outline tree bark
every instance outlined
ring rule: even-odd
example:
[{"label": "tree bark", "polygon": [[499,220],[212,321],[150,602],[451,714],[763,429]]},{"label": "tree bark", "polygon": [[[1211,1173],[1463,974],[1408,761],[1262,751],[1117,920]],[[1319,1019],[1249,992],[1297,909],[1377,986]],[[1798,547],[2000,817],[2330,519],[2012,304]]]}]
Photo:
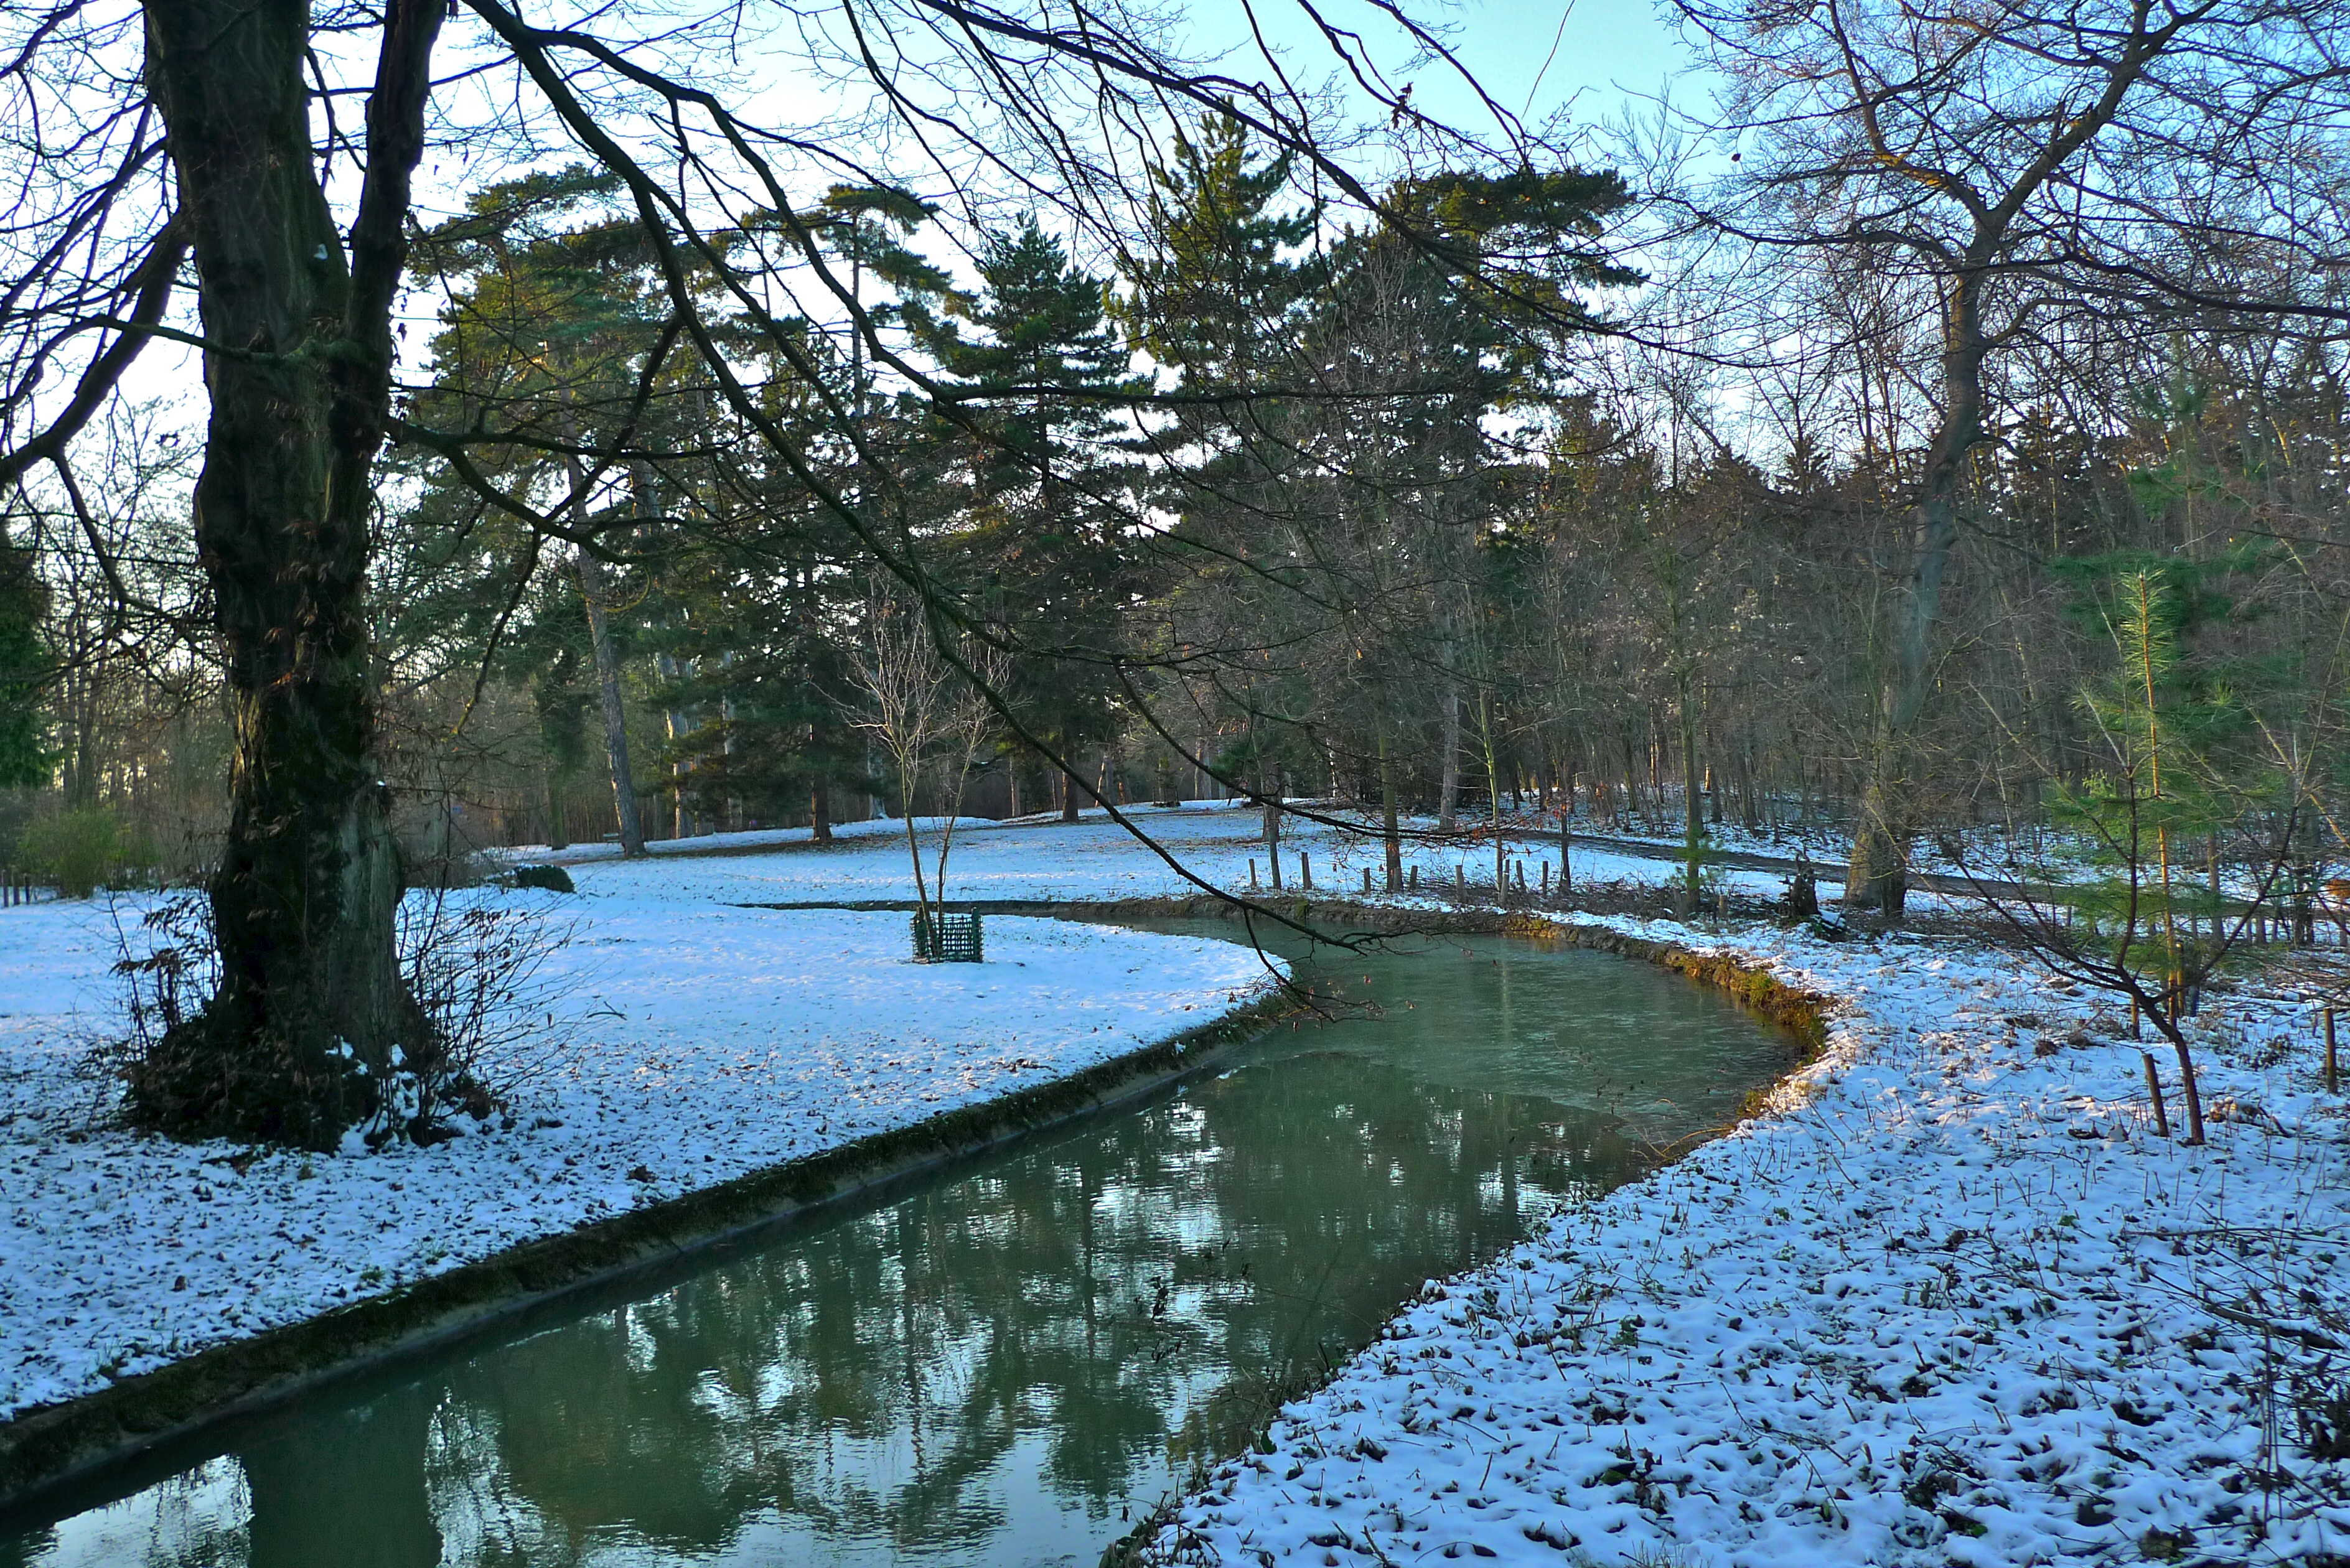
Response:
[{"label": "tree bark", "polygon": [[166,124],[183,217],[191,221],[210,407],[205,462],[193,493],[194,528],[234,711],[230,823],[211,896],[222,965],[221,987],[202,1017],[172,1032],[130,1078],[132,1115],[177,1135],[259,1137],[324,1148],[372,1111],[396,1044],[415,1059],[432,1051],[431,1030],[403,983],[393,928],[403,873],[377,760],[375,701],[365,605],[373,468],[388,419],[392,351],[389,313],[405,262],[410,178],[421,149],[432,44],[445,7],[437,0],[390,0],[366,118],[367,167],[348,253],[317,176],[304,73],[311,41],[308,6],[286,0],[156,0],[146,8],[146,79]]},{"label": "tree bark", "polygon": [[[626,728],[624,696],[606,607],[602,574],[595,557],[583,546],[575,546],[576,569],[588,618],[604,726],[609,774],[614,794],[619,840],[624,857],[642,857],[645,844],[634,784]],[[572,448],[565,455],[566,474],[572,489],[571,508],[574,524],[585,530],[588,523],[583,464],[577,452],[577,428],[567,416],[565,434]]]},{"label": "tree bark", "polygon": [[1402,890],[1403,881],[1397,791],[1388,719],[1384,710],[1380,711],[1378,726],[1378,772],[1381,798],[1386,888],[1389,893]]},{"label": "tree bark", "polygon": [[1939,619],[1941,586],[1958,534],[1957,498],[1968,452],[1982,437],[1982,367],[1988,349],[1981,312],[1982,274],[1970,268],[1955,275],[1945,300],[1942,417],[1926,462],[1911,518],[1911,565],[1895,597],[1890,632],[1891,669],[1880,683],[1869,770],[1850,854],[1845,898],[1847,906],[1873,910],[1895,925],[1902,919],[1906,904],[1908,846],[1915,828],[1918,722],[1929,695],[1932,637]]},{"label": "tree bark", "polygon": [[1284,798],[1281,772],[1275,769],[1266,771],[1261,777],[1263,837],[1267,849],[1271,885],[1278,891],[1284,885],[1280,857],[1281,801]]},{"label": "tree bark", "polygon": [[1461,737],[1460,693],[1456,683],[1448,673],[1443,699],[1438,830],[1448,834],[1456,830],[1460,777],[1459,761]]},{"label": "tree bark", "polygon": [[1676,671],[1681,771],[1684,784],[1684,840],[1685,882],[1683,892],[1684,915],[1694,915],[1699,909],[1706,836],[1700,787],[1693,674],[1685,663]]}]

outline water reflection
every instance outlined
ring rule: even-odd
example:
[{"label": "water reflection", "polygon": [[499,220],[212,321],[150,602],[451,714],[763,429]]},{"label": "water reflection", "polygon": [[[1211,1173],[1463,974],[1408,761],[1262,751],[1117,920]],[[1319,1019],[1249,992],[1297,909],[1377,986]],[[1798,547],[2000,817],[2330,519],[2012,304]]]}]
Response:
[{"label": "water reflection", "polygon": [[1294,1383],[1360,1343],[1422,1281],[1489,1257],[1545,1215],[1635,1173],[1647,1145],[1713,1120],[1783,1061],[1781,1045],[1715,998],[1628,963],[1488,940],[1365,962],[1325,978],[1385,1005],[1385,1016],[1289,1031],[1226,1074],[1139,1112],[1104,1121],[527,1338],[432,1366],[402,1386],[302,1406],[241,1437],[232,1454],[0,1547],[0,1564],[140,1562],[218,1567],[729,1562],[1087,1563],[1191,1463],[1236,1448]]}]

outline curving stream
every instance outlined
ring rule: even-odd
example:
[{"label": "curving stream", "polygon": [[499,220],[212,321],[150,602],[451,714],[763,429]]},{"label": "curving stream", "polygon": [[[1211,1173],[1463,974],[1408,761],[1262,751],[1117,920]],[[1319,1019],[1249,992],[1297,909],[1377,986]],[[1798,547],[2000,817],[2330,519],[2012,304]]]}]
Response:
[{"label": "curving stream", "polygon": [[1789,1042],[1716,994],[1635,961],[1499,938],[1464,936],[1303,963],[1316,984],[1378,1010],[1286,1029],[1223,1059],[1215,1075],[694,1261],[675,1276],[607,1300],[573,1301],[505,1336],[328,1389],[79,1501],[80,1511],[0,1539],[0,1567],[180,1563],[193,1568],[421,1568],[427,1564],[1090,1564],[1191,1468],[1242,1445],[1289,1390],[1363,1342],[1424,1280],[1466,1269],[1646,1167],[1654,1147],[1725,1119],[1746,1092],[1786,1069]]}]

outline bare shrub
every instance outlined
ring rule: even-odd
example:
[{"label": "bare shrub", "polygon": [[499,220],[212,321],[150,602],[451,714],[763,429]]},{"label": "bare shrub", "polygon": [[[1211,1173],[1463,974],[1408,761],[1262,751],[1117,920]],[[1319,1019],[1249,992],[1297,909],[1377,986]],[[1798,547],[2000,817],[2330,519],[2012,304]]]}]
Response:
[{"label": "bare shrub", "polygon": [[[412,891],[400,904],[398,936],[406,980],[431,1025],[431,1046],[411,1054],[395,1048],[390,1071],[375,1086],[374,1109],[355,1130],[369,1148],[403,1137],[424,1147],[459,1135],[450,1117],[467,1114],[479,1123],[508,1112],[514,1097],[557,1071],[572,1026],[557,1004],[561,988],[545,973],[548,961],[570,941],[577,925],[532,907],[479,895],[453,895],[445,888]],[[201,1012],[219,988],[219,962],[210,898],[192,891],[155,901],[130,928],[117,922],[118,960],[111,969],[121,987],[129,1032],[94,1045],[89,1065],[113,1081],[130,1077],[155,1053],[167,1034]]]},{"label": "bare shrub", "polygon": [[548,962],[575,937],[577,921],[552,917],[533,904],[477,896],[452,898],[446,888],[411,894],[400,906],[400,942],[411,992],[434,1025],[438,1060],[413,1067],[412,1081],[399,1085],[404,1103],[413,1100],[413,1118],[430,1131],[447,1131],[437,1116],[442,1110],[463,1111],[482,1121],[507,1110],[515,1096],[544,1081],[558,1069],[570,1040],[571,1025],[560,1005],[565,988],[546,972]]}]

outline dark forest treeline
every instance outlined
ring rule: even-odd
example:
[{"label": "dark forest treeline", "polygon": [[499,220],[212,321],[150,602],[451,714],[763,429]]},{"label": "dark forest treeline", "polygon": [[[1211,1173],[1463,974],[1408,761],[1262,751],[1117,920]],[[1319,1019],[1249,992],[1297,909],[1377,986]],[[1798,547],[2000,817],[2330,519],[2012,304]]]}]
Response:
[{"label": "dark forest treeline", "polygon": [[[899,540],[949,642],[1001,650],[1011,713],[972,758],[965,808],[1003,815],[1087,802],[1284,794],[1440,818],[1446,832],[1532,805],[1670,836],[1719,825],[1845,835],[1866,786],[1889,583],[1919,453],[1894,440],[1838,448],[1811,432],[1887,422],[1865,374],[1814,389],[1797,431],[1628,389],[1605,339],[1523,321],[1377,235],[1320,239],[1273,161],[1213,122],[1162,174],[1159,253],[1115,275],[1090,277],[1033,223],[992,237],[967,293],[907,246],[928,215],[867,191],[836,192],[834,247],[892,294],[875,312],[966,407],[945,414],[859,359],[827,360],[834,394],[858,406],[858,444],[823,452],[827,483],[888,486]],[[725,411],[688,355],[660,346],[659,300],[608,182],[580,171],[492,190],[427,244],[454,290],[416,423],[504,431],[473,472],[579,524],[568,541],[505,515],[421,445],[399,453],[374,602],[411,854],[617,836],[611,758],[633,758],[633,801],[650,836],[903,814],[872,743],[868,627],[878,606],[906,596]],[[1918,784],[1921,829],[2042,823],[2043,791],[2111,765],[2083,692],[2117,657],[2100,586],[2149,564],[2203,601],[2192,650],[2277,724],[2324,724],[2345,614],[2341,382],[2322,359],[2282,376],[2228,339],[2174,335],[2101,370],[2110,396],[2016,406],[1968,463]],[[37,624],[54,675],[41,706],[48,785],[14,797],[16,824],[50,808],[110,808],[126,826],[125,859],[201,864],[229,742],[193,569],[178,538],[173,451],[124,415],[102,485],[115,546],[103,565],[50,517]],[[1604,176],[1572,189],[1505,192],[1519,223],[1564,229],[1623,199]],[[1178,400],[1136,414],[1138,348]],[[1621,281],[1597,259],[1577,259],[1554,286]],[[625,722],[616,753],[600,701],[608,680]],[[589,585],[605,620],[606,669],[588,614]]]}]

